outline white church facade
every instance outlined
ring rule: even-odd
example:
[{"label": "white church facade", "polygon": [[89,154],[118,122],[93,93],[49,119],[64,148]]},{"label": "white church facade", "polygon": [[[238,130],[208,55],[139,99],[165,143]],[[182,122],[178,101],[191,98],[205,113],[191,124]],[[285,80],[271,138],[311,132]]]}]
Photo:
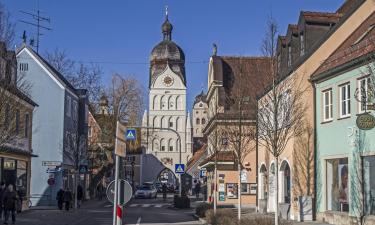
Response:
[{"label": "white church facade", "polygon": [[192,133],[190,117],[187,112],[186,93],[185,56],[182,50],[177,44],[172,41],[172,31],[173,27],[168,18],[168,14],[162,26],[163,40],[153,48],[150,58],[149,99],[149,110],[144,112],[142,123],[142,145],[146,150],[146,154],[150,154],[157,158],[164,167],[169,169],[174,172],[175,164],[181,163],[186,164],[192,155]]}]

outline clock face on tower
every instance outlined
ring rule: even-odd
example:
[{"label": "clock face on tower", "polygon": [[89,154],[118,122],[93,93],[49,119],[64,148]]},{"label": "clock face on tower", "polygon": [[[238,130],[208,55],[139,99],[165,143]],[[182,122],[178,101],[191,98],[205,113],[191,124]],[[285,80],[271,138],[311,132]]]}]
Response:
[{"label": "clock face on tower", "polygon": [[173,78],[167,75],[163,78],[163,84],[168,87],[172,85],[174,81]]}]

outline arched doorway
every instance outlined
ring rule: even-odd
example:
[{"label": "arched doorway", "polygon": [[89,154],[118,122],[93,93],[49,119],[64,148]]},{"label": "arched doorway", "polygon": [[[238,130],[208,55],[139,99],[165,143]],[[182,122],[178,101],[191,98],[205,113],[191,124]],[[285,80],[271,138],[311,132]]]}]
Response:
[{"label": "arched doorway", "polygon": [[166,168],[162,169],[157,177],[157,179],[156,183],[158,187],[157,188],[161,190],[161,188],[163,184],[167,185],[167,189],[169,192],[173,192],[178,183],[178,180],[174,173],[170,169]]},{"label": "arched doorway", "polygon": [[268,197],[268,212],[274,212],[275,210],[275,201],[276,185],[275,164],[273,161],[270,166],[269,173],[269,180],[268,178],[269,183],[268,192],[269,190]]},{"label": "arched doorway", "polygon": [[286,203],[290,204],[291,200],[291,172],[289,164],[285,159],[281,164],[280,168],[279,177],[280,175],[279,196],[279,202],[282,203]]},{"label": "arched doorway", "polygon": [[259,199],[265,199],[267,198],[266,187],[266,174],[267,170],[265,164],[262,164],[260,168],[259,175]]}]

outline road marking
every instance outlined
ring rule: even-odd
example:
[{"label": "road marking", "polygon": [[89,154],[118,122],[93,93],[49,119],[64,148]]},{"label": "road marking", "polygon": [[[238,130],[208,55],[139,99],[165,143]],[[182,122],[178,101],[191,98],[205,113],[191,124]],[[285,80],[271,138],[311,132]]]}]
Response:
[{"label": "road marking", "polygon": [[114,205],[105,205],[104,208],[109,208],[113,206]]},{"label": "road marking", "polygon": [[133,204],[129,205],[129,207],[137,207],[139,205],[137,204]]},{"label": "road marking", "polygon": [[150,207],[152,205],[150,204],[143,204],[142,207]]},{"label": "road marking", "polygon": [[139,217],[137,221],[136,225],[140,225],[141,219],[141,217]]},{"label": "road marking", "polygon": [[153,207],[159,208],[163,207],[163,204],[158,204]]}]

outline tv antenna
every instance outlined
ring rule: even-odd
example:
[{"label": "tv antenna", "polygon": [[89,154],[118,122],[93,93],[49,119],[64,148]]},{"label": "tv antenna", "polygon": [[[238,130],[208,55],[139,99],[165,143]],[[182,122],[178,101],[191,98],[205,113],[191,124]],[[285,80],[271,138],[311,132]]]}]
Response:
[{"label": "tv antenna", "polygon": [[52,30],[52,29],[46,26],[42,25],[42,23],[46,23],[50,24],[50,18],[48,17],[44,17],[40,15],[41,13],[39,9],[38,9],[36,13],[32,13],[20,10],[20,12],[26,15],[31,16],[32,21],[20,20],[20,22],[33,26],[37,28],[37,36],[36,45],[34,46],[34,40],[32,38],[30,41],[30,45],[37,47],[36,48],[38,54],[40,43],[40,36],[42,36],[41,29],[49,31]]}]

